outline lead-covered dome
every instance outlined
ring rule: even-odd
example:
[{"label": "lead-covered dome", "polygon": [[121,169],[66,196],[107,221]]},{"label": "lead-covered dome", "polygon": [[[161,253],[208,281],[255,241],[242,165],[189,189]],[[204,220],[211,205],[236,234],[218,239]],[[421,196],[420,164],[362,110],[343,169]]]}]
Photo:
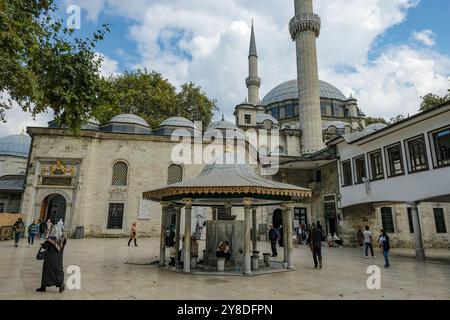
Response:
[{"label": "lead-covered dome", "polygon": [[0,138],[0,155],[16,156],[21,157],[27,158],[29,153],[31,142],[31,138],[27,135],[21,134],[19,135],[11,135]]},{"label": "lead-covered dome", "polygon": [[[279,85],[270,91],[263,99],[261,103],[264,105],[269,105],[273,103],[285,101],[286,100],[299,99],[298,86],[298,82],[295,78],[295,80],[288,81]],[[347,97],[338,89],[334,86],[324,81],[320,81],[320,96],[321,98],[338,100],[342,101],[346,101]]]},{"label": "lead-covered dome", "polygon": [[163,121],[160,125],[160,127],[165,126],[179,127],[183,127],[194,128],[194,123],[188,119],[183,117],[172,117]]},{"label": "lead-covered dome", "polygon": [[111,119],[110,123],[115,123],[130,124],[134,124],[143,126],[148,128],[149,126],[149,124],[142,118],[136,115],[132,114],[121,114]]}]

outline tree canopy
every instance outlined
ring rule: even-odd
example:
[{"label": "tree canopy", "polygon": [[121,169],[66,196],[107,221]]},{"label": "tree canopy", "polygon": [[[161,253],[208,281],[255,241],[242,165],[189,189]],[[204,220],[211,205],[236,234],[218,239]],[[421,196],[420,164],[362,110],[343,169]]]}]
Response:
[{"label": "tree canopy", "polygon": [[217,110],[216,101],[208,98],[201,88],[192,83],[188,83],[181,85],[181,90],[177,93],[176,89],[168,80],[163,78],[161,74],[139,69],[131,72],[127,71],[120,75],[114,76],[108,79],[109,90],[111,99],[109,104],[98,109],[96,113],[96,118],[102,123],[107,123],[113,116],[123,113],[131,113],[142,117],[153,127],[157,126],[164,120],[170,117],[177,116],[184,117],[194,121],[202,121],[203,126],[207,126],[211,121],[214,111]]},{"label": "tree canopy", "polygon": [[450,101],[450,89],[449,89],[447,94],[443,96],[435,95],[437,94],[430,93],[422,97],[421,96],[422,101],[420,107],[420,111],[425,111],[449,101]]},{"label": "tree canopy", "polygon": [[5,121],[5,111],[9,109],[16,103],[25,111],[30,113],[34,116],[52,109],[56,118],[63,124],[73,129],[79,128],[81,124],[92,116],[97,108],[106,104],[104,100],[107,96],[107,86],[99,71],[102,61],[94,52],[95,45],[104,38],[105,33],[109,31],[109,26],[105,25],[90,38],[82,39],[73,37],[73,31],[65,27],[62,20],[55,18],[57,9],[54,0],[36,0],[32,1],[14,0],[0,1],[0,121]]}]

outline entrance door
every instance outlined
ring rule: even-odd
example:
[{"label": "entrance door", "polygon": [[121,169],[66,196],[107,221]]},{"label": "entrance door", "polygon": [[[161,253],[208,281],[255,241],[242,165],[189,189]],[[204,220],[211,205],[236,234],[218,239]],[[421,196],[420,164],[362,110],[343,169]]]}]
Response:
[{"label": "entrance door", "polygon": [[332,236],[335,232],[337,235],[336,224],[336,219],[334,218],[328,218],[327,221],[327,232],[331,234]]},{"label": "entrance door", "polygon": [[64,197],[58,194],[52,194],[43,201],[41,213],[45,212],[45,221],[51,219],[53,223],[57,223],[61,219],[65,222],[66,206],[66,201]]}]

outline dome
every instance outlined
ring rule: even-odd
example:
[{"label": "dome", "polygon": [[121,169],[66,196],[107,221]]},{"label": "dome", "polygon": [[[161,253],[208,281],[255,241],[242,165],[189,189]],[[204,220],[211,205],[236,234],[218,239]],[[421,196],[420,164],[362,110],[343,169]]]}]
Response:
[{"label": "dome", "polygon": [[257,114],[256,119],[257,124],[261,124],[265,122],[264,121],[268,120],[272,122],[273,124],[277,124],[279,123],[278,120],[271,115],[269,114]]},{"label": "dome", "polygon": [[22,134],[20,135],[11,135],[0,138],[0,155],[5,155],[22,157],[27,158],[29,154],[31,142],[31,138],[27,135]]},{"label": "dome", "polygon": [[363,130],[368,131],[377,131],[387,127],[387,125],[382,123],[376,123],[369,125]]},{"label": "dome", "polygon": [[187,119],[183,117],[172,117],[163,121],[160,125],[161,126],[168,126],[181,127],[185,127],[194,128],[194,123],[188,119]]},{"label": "dome", "polygon": [[236,125],[230,122],[223,119],[221,121],[215,122],[210,125],[207,129],[207,131],[218,130],[237,130],[241,131]]},{"label": "dome", "polygon": [[332,122],[328,122],[322,125],[322,130],[327,130],[328,128],[333,126],[334,127],[337,129],[345,129],[346,126],[351,127],[351,125],[347,123],[340,121],[330,121]]},{"label": "dome", "polygon": [[131,124],[140,125],[145,127],[149,127],[148,123],[142,118],[136,115],[132,114],[122,114],[113,118],[110,122],[111,123],[116,123]]},{"label": "dome", "polygon": [[[261,103],[264,105],[269,105],[273,103],[293,99],[299,99],[298,88],[298,80],[292,80],[287,82],[286,82],[279,85],[270,91],[263,99]],[[320,81],[320,97],[322,98],[339,100],[346,101],[347,99],[343,93],[338,89],[332,85],[324,81]]]}]

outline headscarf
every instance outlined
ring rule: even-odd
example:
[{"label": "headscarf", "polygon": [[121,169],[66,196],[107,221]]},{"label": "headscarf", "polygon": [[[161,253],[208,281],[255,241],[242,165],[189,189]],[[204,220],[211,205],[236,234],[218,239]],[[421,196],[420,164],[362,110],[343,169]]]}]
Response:
[{"label": "headscarf", "polygon": [[61,228],[60,228],[58,224],[54,225],[53,224],[49,232],[48,237],[46,241],[52,244],[58,251],[62,251],[63,250],[66,243],[66,239]]}]

